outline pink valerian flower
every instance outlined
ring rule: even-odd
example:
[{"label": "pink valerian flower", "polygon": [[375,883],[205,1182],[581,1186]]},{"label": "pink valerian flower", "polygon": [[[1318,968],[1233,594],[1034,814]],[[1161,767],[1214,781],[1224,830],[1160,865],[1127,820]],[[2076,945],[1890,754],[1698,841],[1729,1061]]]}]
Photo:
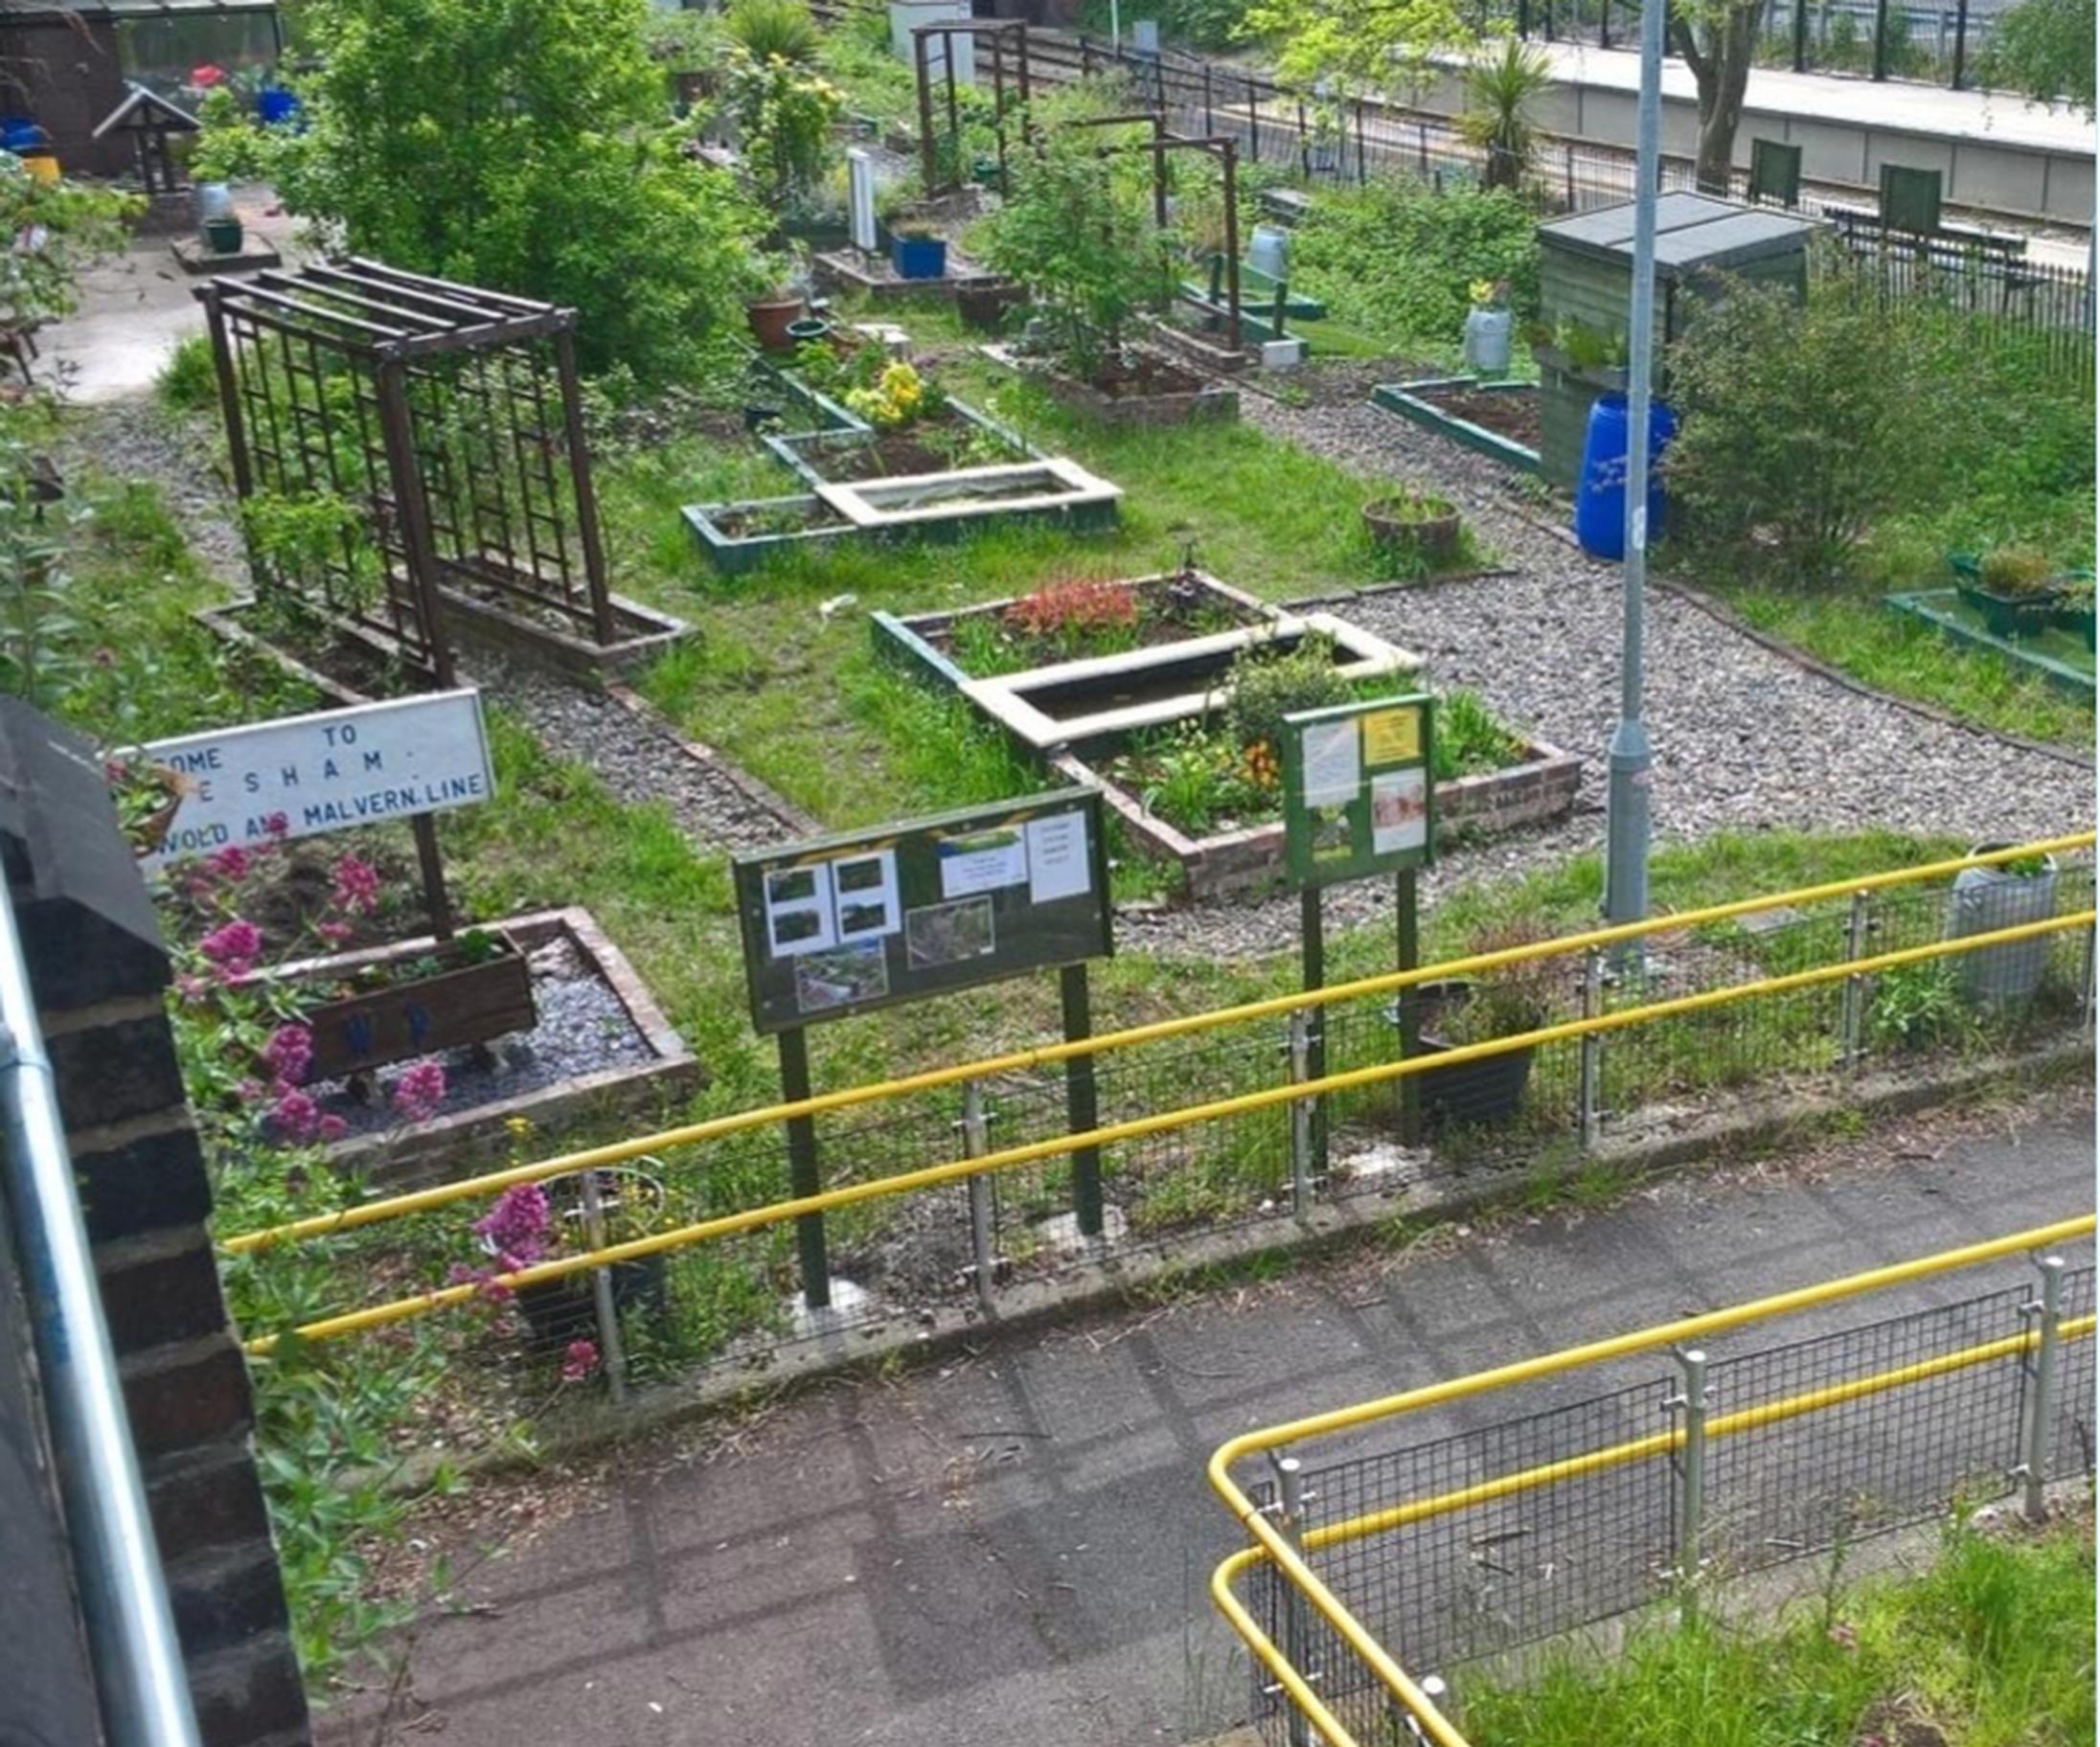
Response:
[{"label": "pink valerian flower", "polygon": [[205,936],[199,943],[199,949],[205,958],[224,970],[237,964],[242,968],[238,974],[244,974],[261,952],[263,942],[262,931],[252,922],[238,918],[228,921]]},{"label": "pink valerian flower", "polygon": [[281,841],[288,836],[290,828],[288,816],[285,811],[276,811],[264,816],[263,825],[265,832],[271,837]]},{"label": "pink valerian flower", "polygon": [[587,1339],[579,1339],[567,1344],[559,1373],[560,1378],[565,1384],[585,1381],[599,1371],[601,1362],[599,1350],[595,1343]]},{"label": "pink valerian flower", "polygon": [[237,1083],[236,1093],[242,1102],[252,1105],[259,1103],[269,1094],[270,1089],[262,1081],[247,1077]]},{"label": "pink valerian flower", "polygon": [[347,1136],[350,1130],[346,1119],[334,1114],[325,1114],[320,1117],[316,1131],[316,1139],[325,1144],[335,1142]]},{"label": "pink valerian flower", "polygon": [[379,892],[379,877],[377,868],[354,854],[345,854],[338,859],[334,867],[333,900],[340,910],[369,914],[377,906]]},{"label": "pink valerian flower", "polygon": [[289,1086],[296,1086],[304,1082],[311,1066],[313,1048],[312,1032],[307,1026],[290,1023],[278,1029],[261,1053],[261,1060],[281,1081]]},{"label": "pink valerian flower", "polygon": [[342,945],[350,940],[354,932],[351,924],[339,921],[324,921],[316,924],[317,932],[325,942],[331,945]]},{"label": "pink valerian flower", "polygon": [[270,1123],[280,1137],[293,1144],[305,1144],[317,1138],[323,1119],[318,1106],[309,1095],[295,1089],[283,1092],[269,1112]]},{"label": "pink valerian flower", "polygon": [[544,1190],[537,1183],[522,1183],[506,1189],[490,1210],[471,1229],[495,1252],[507,1272],[529,1266],[544,1257],[553,1221],[550,1205]]},{"label": "pink valerian flower", "polygon": [[238,881],[245,878],[254,870],[254,862],[248,851],[235,844],[217,851],[208,858],[206,864],[213,874],[224,879]]},{"label": "pink valerian flower", "polygon": [[434,1060],[423,1060],[414,1064],[404,1071],[395,1083],[391,1099],[394,1108],[405,1121],[413,1123],[427,1121],[435,1114],[446,1095],[447,1087],[445,1072],[441,1064]]},{"label": "pink valerian flower", "polygon": [[211,985],[205,977],[185,973],[176,977],[174,981],[177,993],[183,1001],[194,1004],[202,1001],[209,992]]},{"label": "pink valerian flower", "polygon": [[505,1303],[514,1297],[514,1290],[496,1277],[496,1269],[476,1269],[456,1262],[448,1271],[447,1282],[456,1285],[472,1285],[480,1297],[491,1303]]}]

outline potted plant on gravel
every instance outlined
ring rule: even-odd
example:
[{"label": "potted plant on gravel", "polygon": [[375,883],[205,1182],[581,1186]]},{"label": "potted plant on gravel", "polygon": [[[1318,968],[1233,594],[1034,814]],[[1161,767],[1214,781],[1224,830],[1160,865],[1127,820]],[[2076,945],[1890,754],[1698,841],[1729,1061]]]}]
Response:
[{"label": "potted plant on gravel", "polygon": [[[2059,872],[2053,855],[2032,854],[1987,866],[1965,868],[1955,876],[1950,909],[1948,938],[1958,939],[2047,920],[2056,914]],[[1994,1006],[2026,1001],[2036,993],[2046,971],[2051,937],[2041,936],[1966,952],[1955,960],[1963,992],[1973,1003]],[[2014,846],[2004,843],[1981,843],[1970,850],[1976,856]]]},{"label": "potted plant on gravel", "polygon": [[799,264],[793,258],[754,252],[747,266],[745,313],[751,330],[760,347],[768,352],[790,352],[797,345],[789,327],[804,316],[808,299],[800,287]]},{"label": "potted plant on gravel", "polygon": [[1960,554],[1950,557],[1960,597],[1979,615],[1990,633],[2010,639],[2046,627],[2064,589],[2048,555],[2033,547],[2006,546],[1993,549],[1977,559],[1965,559]]},{"label": "potted plant on gravel", "polygon": [[1453,561],[1459,556],[1464,527],[1456,508],[1448,499],[1432,494],[1410,492],[1374,500],[1363,507],[1362,518],[1374,551],[1388,559],[1433,569]]},{"label": "potted plant on gravel", "polygon": [[[1477,977],[1420,985],[1411,994],[1422,1027],[1420,1041],[1423,1054],[1430,1055],[1538,1030],[1552,1016],[1560,965],[1551,958],[1525,961],[1487,971]],[[1531,1046],[1425,1071],[1419,1078],[1423,1112],[1430,1125],[1498,1123],[1512,1120],[1518,1112],[1537,1051]],[[1548,938],[1546,931],[1531,921],[1512,921],[1481,928],[1468,938],[1460,957],[1473,957],[1527,945]]]}]

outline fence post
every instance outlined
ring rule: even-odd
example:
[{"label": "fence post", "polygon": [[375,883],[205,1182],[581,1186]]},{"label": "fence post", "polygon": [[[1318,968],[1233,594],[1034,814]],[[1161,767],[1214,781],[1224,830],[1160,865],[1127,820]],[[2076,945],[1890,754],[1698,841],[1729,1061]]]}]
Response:
[{"label": "fence post", "polygon": [[1794,0],[1792,41],[1792,70],[1797,73],[1806,72],[1810,0]]},{"label": "fence post", "polygon": [[[1288,1542],[1302,1557],[1305,1496],[1301,1462],[1294,1457],[1272,1451],[1269,1459],[1278,1483],[1278,1528]],[[1287,1661],[1309,1684],[1315,1676],[1304,1664],[1309,1636],[1305,1600],[1296,1584],[1279,1574],[1275,1580],[1282,1586],[1284,1650]],[[1289,1747],[1317,1747],[1310,1722],[1292,1702],[1288,1732]]]},{"label": "fence post", "polygon": [[[1424,1675],[1417,1684],[1424,1696],[1449,1716],[1449,1685],[1438,1675]],[[1428,1738],[1420,1722],[1412,1713],[1402,1715],[1401,1721],[1411,1739],[1425,1742]]]},{"label": "fence post", "polygon": [[1426,121],[1418,122],[1418,165],[1419,172],[1425,179],[1428,174],[1427,125]]},{"label": "fence post", "polygon": [[1212,70],[1210,62],[1206,59],[1202,64],[1202,95],[1204,121],[1204,133],[1207,138],[1216,132],[1213,117]]},{"label": "fence post", "polygon": [[2052,1256],[2041,1260],[2041,1296],[2023,1309],[2038,1318],[2039,1332],[2033,1359],[2027,1421],[2022,1440],[2023,1513],[2031,1523],[2042,1523],[2045,1514],[2045,1491],[2049,1471],[2049,1448],[2055,1427],[2055,1393],[2065,1264],[2063,1258]]},{"label": "fence post", "polygon": [[1260,139],[1258,99],[1255,84],[1249,79],[1246,84],[1250,136],[1249,141],[1249,160],[1255,163],[1260,163],[1259,148]]},{"label": "fence post", "polygon": [[1888,0],[1876,0],[1871,68],[1871,78],[1879,82],[1887,79],[1886,36],[1889,19]]},{"label": "fence post", "polygon": [[[992,1308],[996,1281],[995,1228],[992,1180],[988,1173],[978,1173],[967,1179],[974,1287],[980,1303],[988,1311]],[[973,1078],[964,1082],[961,1128],[964,1158],[979,1158],[989,1150],[988,1138],[989,1114],[984,1106],[981,1082]]]},{"label": "fence post", "polygon": [[[1315,1097],[1294,1099],[1290,1105],[1290,1146],[1292,1215],[1301,1217],[1308,1210],[1312,1192]],[[1288,1022],[1288,1049],[1291,1083],[1304,1084],[1311,1077],[1311,1020],[1305,1009],[1292,1010]]]},{"label": "fence post", "polygon": [[[1866,1003],[1865,977],[1855,975],[1848,977],[1842,986],[1840,1020],[1839,1067],[1846,1072],[1857,1071],[1863,1056],[1862,1036]],[[1851,964],[1865,956],[1866,940],[1871,929],[1869,894],[1858,891],[1851,896],[1845,940],[1845,961]]]},{"label": "fence post", "polygon": [[1368,175],[1365,140],[1364,116],[1364,102],[1360,97],[1355,100],[1355,126],[1358,165],[1358,179],[1359,187],[1366,185]]},{"label": "fence post", "polygon": [[1957,0],[1955,15],[1954,39],[1952,60],[1951,89],[1958,90],[1962,88],[1965,74],[1966,51],[1969,16],[1969,0]]},{"label": "fence post", "polygon": [[1677,1569],[1681,1605],[1690,1609],[1701,1561],[1701,1545],[1705,1491],[1704,1463],[1707,1415],[1706,1354],[1701,1350],[1684,1350],[1676,1354],[1683,1375],[1683,1388],[1673,1404],[1682,1412],[1683,1439],[1678,1462],[1680,1484]]},{"label": "fence post", "polygon": [[2095,1019],[2095,929],[2089,927],[2085,934],[2081,978],[2081,1036],[2089,1040],[2093,1033]]},{"label": "fence post", "polygon": [[[599,1334],[600,1359],[609,1382],[611,1397],[616,1406],[626,1401],[627,1373],[610,1267],[601,1265],[592,1272],[592,1294]],[[581,1173],[581,1194],[587,1242],[594,1251],[606,1247],[606,1236],[601,1190],[596,1169],[586,1169]]]},{"label": "fence post", "polygon": [[[1604,1036],[1598,1032],[1584,1032],[1579,1045],[1579,1143],[1586,1152],[1595,1146],[1601,1123],[1601,1059]],[[1602,951],[1592,946],[1585,954],[1581,998],[1581,1017],[1586,1020],[1597,1017],[1602,1011],[1605,982],[1605,960]]]}]

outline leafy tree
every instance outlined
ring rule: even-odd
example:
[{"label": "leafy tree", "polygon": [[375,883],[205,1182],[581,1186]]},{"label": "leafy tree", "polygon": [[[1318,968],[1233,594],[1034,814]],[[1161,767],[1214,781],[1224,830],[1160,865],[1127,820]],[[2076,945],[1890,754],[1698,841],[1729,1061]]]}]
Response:
[{"label": "leafy tree", "polygon": [[1477,39],[1454,0],[1255,0],[1246,12],[1242,32],[1275,41],[1277,77],[1287,84],[1371,94],[1392,92],[1427,75],[1435,53],[1468,47]]},{"label": "leafy tree", "polygon": [[1748,77],[1754,62],[1766,0],[1679,0],[1669,12],[1669,39],[1694,76],[1698,101],[1699,139],[1695,167],[1696,184],[1701,189],[1724,193],[1728,191],[1735,136],[1741,122]]},{"label": "leafy tree", "polygon": [[705,341],[730,322],[750,280],[750,242],[765,224],[732,177],[691,159],[667,123],[662,79],[643,43],[644,0],[310,0],[304,11],[322,63],[301,89],[309,126],[273,146],[269,169],[287,206],[350,248],[391,263],[577,306],[580,344],[588,368],[622,361],[646,384],[679,374]]},{"label": "leafy tree", "polygon": [[1143,307],[1160,302],[1168,290],[1171,240],[1154,227],[1145,178],[1130,173],[1132,161],[1150,171],[1146,154],[1111,153],[1109,129],[1055,124],[1038,126],[1035,140],[1010,159],[1010,194],[989,223],[985,258],[993,270],[1026,284],[1051,332],[1053,348],[1063,367],[1083,379],[1095,379],[1121,356],[1130,321]]},{"label": "leafy tree", "polygon": [[2041,101],[2070,100],[2090,118],[2095,114],[2095,0],[2021,0],[1998,18],[1985,61],[1985,72],[1992,82],[2010,86]]}]

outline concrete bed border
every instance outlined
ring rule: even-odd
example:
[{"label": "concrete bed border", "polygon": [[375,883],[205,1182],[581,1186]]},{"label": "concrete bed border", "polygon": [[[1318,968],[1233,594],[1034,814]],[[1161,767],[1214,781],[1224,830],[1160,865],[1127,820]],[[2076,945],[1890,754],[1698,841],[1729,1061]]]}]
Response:
[{"label": "concrete bed border", "polygon": [[[1274,1251],[1309,1259],[1345,1250],[1400,1215],[1443,1224],[1505,1206],[1548,1181],[1557,1187],[1603,1165],[1629,1182],[1677,1173],[1844,1114],[1899,1115],[1960,1100],[2004,1078],[2042,1084],[2091,1061],[2091,1043],[2076,1038],[2017,1055],[1991,1055],[1935,1075],[1867,1074],[1842,1087],[1808,1096],[1783,1095],[1746,1114],[1723,1107],[1663,1138],[1599,1147],[1559,1163],[1484,1169],[1451,1182],[1413,1184],[1320,1204],[1310,1213],[1194,1234],[1171,1250],[1157,1244],[1080,1264],[1060,1278],[1007,1287],[994,1313],[954,1306],[897,1314],[776,1350],[766,1364],[722,1365],[688,1380],[641,1392],[620,1412],[599,1403],[584,1427],[542,1426],[536,1452],[528,1456],[508,1448],[445,1456],[454,1469],[487,1477],[590,1455],[605,1447],[736,1406],[757,1390],[778,1391],[913,1354],[931,1359],[993,1338],[1036,1331],[1120,1303],[1134,1291],[1202,1268],[1228,1268]],[[426,1487],[437,1459],[417,1453],[398,1470],[389,1489],[413,1493]]]}]

